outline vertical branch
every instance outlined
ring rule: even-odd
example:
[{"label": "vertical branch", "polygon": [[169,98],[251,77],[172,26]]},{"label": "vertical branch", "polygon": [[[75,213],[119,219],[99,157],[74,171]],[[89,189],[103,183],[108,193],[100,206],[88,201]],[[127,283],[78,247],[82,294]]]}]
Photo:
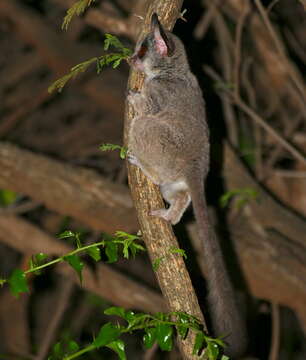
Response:
[{"label": "vertical branch", "polygon": [[[204,322],[203,316],[182,256],[171,253],[171,248],[178,248],[179,246],[169,223],[160,218],[149,216],[151,209],[160,208],[164,206],[162,198],[158,188],[136,167],[128,165],[129,182],[141,229],[152,263],[158,259],[160,263],[156,271],[156,275],[161,289],[170,311],[182,311],[195,316]],[[156,12],[165,27],[171,29],[179,16],[182,3],[182,0],[156,0],[151,3],[147,11],[140,34],[140,36],[149,31],[149,26],[152,13]],[[194,341],[194,334],[190,333],[185,340],[179,340],[180,351],[185,359],[195,359],[199,357],[192,355]],[[137,73],[131,70],[128,89],[141,89],[143,78]],[[128,138],[130,123],[134,115],[132,109],[127,102],[126,107],[125,130],[125,142],[128,147]]]}]

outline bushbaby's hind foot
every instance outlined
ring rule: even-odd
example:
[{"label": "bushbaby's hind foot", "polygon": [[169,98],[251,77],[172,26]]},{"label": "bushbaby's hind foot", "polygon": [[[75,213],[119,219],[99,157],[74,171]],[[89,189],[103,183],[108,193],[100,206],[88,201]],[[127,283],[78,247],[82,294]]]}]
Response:
[{"label": "bushbaby's hind foot", "polygon": [[178,219],[175,217],[172,211],[169,211],[170,207],[169,209],[162,209],[152,210],[150,213],[151,216],[156,216],[162,218],[167,221],[170,222],[171,222],[172,225],[174,225],[178,222],[180,218]]}]

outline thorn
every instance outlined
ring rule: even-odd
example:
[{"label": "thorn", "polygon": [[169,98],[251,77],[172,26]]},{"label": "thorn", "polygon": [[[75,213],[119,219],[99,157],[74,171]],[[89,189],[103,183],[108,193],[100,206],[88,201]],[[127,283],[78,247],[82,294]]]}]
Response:
[{"label": "thorn", "polygon": [[136,14],[134,14],[132,15],[142,20],[143,21],[144,21],[144,17],[140,15]]},{"label": "thorn", "polygon": [[180,14],[179,19],[184,20],[182,21],[187,22],[186,18],[184,16],[187,11],[187,9],[184,9]]}]

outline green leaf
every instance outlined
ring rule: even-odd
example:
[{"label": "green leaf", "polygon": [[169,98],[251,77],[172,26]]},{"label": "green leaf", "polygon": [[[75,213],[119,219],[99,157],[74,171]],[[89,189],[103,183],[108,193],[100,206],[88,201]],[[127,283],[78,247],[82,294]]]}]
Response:
[{"label": "green leaf", "polygon": [[126,310],[125,316],[125,320],[128,322],[129,326],[130,327],[134,325],[136,321],[137,320],[136,315],[133,311],[129,310],[127,312]]},{"label": "green leaf", "polygon": [[230,358],[228,356],[224,355],[222,355],[221,360],[230,360]]},{"label": "green leaf", "polygon": [[86,71],[91,64],[100,60],[96,57],[95,57],[78,64],[71,68],[69,73],[58,79],[48,87],[48,92],[51,93],[55,90],[58,90],[58,92],[61,92],[63,88],[69,80],[73,79],[79,74]]},{"label": "green leaf", "polygon": [[75,237],[75,233],[69,230],[67,230],[63,232],[57,236],[60,240],[61,239],[72,237]]},{"label": "green leaf", "polygon": [[37,264],[41,264],[48,256],[48,255],[41,252],[39,253],[34,255],[34,258]]},{"label": "green leaf", "polygon": [[125,159],[127,154],[127,148],[125,147],[121,147],[120,153],[120,157],[121,159]]},{"label": "green leaf", "polygon": [[129,240],[125,240],[123,244],[123,254],[124,258],[129,259],[129,251],[131,243],[131,241]]},{"label": "green leaf", "polygon": [[225,348],[226,345],[225,344],[223,340],[219,338],[213,338],[212,341],[213,341],[221,347]]},{"label": "green leaf", "polygon": [[219,354],[219,348],[217,344],[213,341],[209,341],[207,344],[205,355],[206,353],[209,359],[210,360],[216,360]]},{"label": "green leaf", "polygon": [[60,342],[58,342],[53,346],[52,351],[53,355],[55,358],[59,358],[63,356],[63,352],[62,345]]},{"label": "green leaf", "polygon": [[180,336],[184,339],[186,338],[188,331],[190,319],[189,315],[181,312],[180,312],[178,313],[177,314],[178,320],[181,324],[177,326],[177,330]]},{"label": "green leaf", "polygon": [[104,50],[108,50],[110,46],[112,46],[119,50],[126,56],[130,55],[133,52],[128,48],[124,47],[124,46],[117,37],[111,34],[106,33],[105,35],[104,46]]},{"label": "green leaf", "polygon": [[119,145],[107,143],[103,143],[105,144],[101,144],[99,148],[102,151],[111,151],[123,148]]},{"label": "green leaf", "polygon": [[68,26],[71,21],[73,17],[73,16],[82,14],[86,9],[88,7],[89,7],[94,0],[80,0],[75,3],[74,3],[72,7],[67,10],[66,16],[65,16],[62,24],[62,28],[63,30],[67,30],[68,28]]},{"label": "green leaf", "polygon": [[235,189],[228,191],[224,194],[222,195],[220,199],[220,203],[221,207],[227,207],[229,203],[234,197],[238,197],[238,200],[236,204],[237,208],[240,208],[247,203],[257,198],[259,194],[258,193],[255,189],[249,188],[243,188],[239,189]]},{"label": "green leaf", "polygon": [[108,260],[108,263],[113,263],[117,261],[118,259],[118,245],[115,243],[111,241],[107,241],[105,244],[105,252],[107,256]]},{"label": "green leaf", "polygon": [[144,322],[147,317],[147,315],[142,313],[138,313],[136,314],[132,311],[127,311],[125,316],[125,320],[128,322],[128,328],[130,329],[133,327],[143,325]]},{"label": "green leaf", "polygon": [[91,247],[87,249],[86,248],[86,253],[94,260],[97,262],[97,261],[101,260],[101,255],[100,248],[98,246],[95,246]]},{"label": "green leaf", "polygon": [[136,242],[133,241],[128,243],[128,248],[131,253],[133,258],[135,258],[136,254],[141,251],[146,251],[146,249],[141,245],[136,243]]},{"label": "green leaf", "polygon": [[69,256],[64,256],[64,260],[68,262],[71,267],[76,271],[79,277],[81,284],[82,282],[82,272],[84,265],[81,260],[79,256],[77,255],[67,255]]},{"label": "green leaf", "polygon": [[173,328],[171,325],[160,323],[158,323],[156,327],[156,338],[161,350],[166,351],[171,351],[172,347],[172,340]]},{"label": "green leaf", "polygon": [[81,240],[80,237],[81,234],[78,232],[76,233],[75,234],[75,238],[77,246],[77,248],[81,248],[82,246]]},{"label": "green leaf", "polygon": [[79,350],[79,346],[75,341],[71,340],[70,340],[67,346],[69,353],[73,353]]},{"label": "green leaf", "polygon": [[5,279],[0,279],[0,287],[4,287],[2,286],[8,281]]},{"label": "green leaf", "polygon": [[116,352],[119,357],[120,360],[126,360],[125,347],[125,346],[124,342],[120,339],[117,340],[107,345],[106,346]]},{"label": "green leaf", "polygon": [[185,250],[178,248],[170,248],[170,253],[178,254],[180,255],[185,259],[187,259],[187,256]]},{"label": "green leaf", "polygon": [[156,258],[153,262],[152,266],[154,271],[157,271],[161,263],[164,259],[164,255],[163,257]]},{"label": "green leaf", "polygon": [[100,145],[99,149],[102,151],[109,151],[120,150],[120,158],[125,160],[127,152],[127,148],[119,145],[106,143],[107,144],[104,144]]},{"label": "green leaf", "polygon": [[125,319],[126,317],[126,310],[122,307],[111,307],[107,309],[104,312],[104,314],[109,315],[115,315]]},{"label": "green leaf", "polygon": [[152,328],[147,328],[145,329],[145,333],[143,337],[143,340],[145,348],[147,349],[151,348],[156,341],[156,328],[154,327],[150,327]]},{"label": "green leaf", "polygon": [[187,335],[188,331],[188,327],[189,329],[188,325],[178,325],[177,328],[178,334],[182,337],[180,338],[185,339]]},{"label": "green leaf", "polygon": [[121,333],[120,329],[116,326],[115,326],[111,323],[106,323],[106,324],[102,326],[97,337],[96,338],[93,342],[93,345],[98,348],[109,344],[118,339]]},{"label": "green leaf", "polygon": [[9,278],[8,281],[12,294],[17,297],[19,296],[19,293],[28,292],[29,292],[29,289],[27,284],[26,277],[25,273],[21,270],[19,269],[15,269]]},{"label": "green leaf", "polygon": [[204,333],[202,332],[198,332],[196,335],[195,343],[193,349],[193,355],[198,355],[201,349],[205,346],[206,342]]},{"label": "green leaf", "polygon": [[[30,258],[29,264],[30,270],[32,270],[36,267],[40,266],[48,256],[49,255],[47,255],[43,253],[39,253],[34,255]],[[41,271],[38,270],[33,273],[36,275],[37,275],[41,274]]]},{"label": "green leaf", "polygon": [[118,67],[120,64],[122,60],[122,58],[120,58],[114,61],[112,66],[114,69]]}]

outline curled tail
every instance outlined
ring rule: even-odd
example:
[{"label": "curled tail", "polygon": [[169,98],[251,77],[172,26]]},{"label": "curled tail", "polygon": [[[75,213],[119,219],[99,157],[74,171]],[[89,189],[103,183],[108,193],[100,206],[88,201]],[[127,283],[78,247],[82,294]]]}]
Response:
[{"label": "curled tail", "polygon": [[[198,235],[203,247],[204,259],[207,269],[208,297],[209,312],[211,316],[214,336],[224,336],[224,340],[228,345],[225,350],[226,355],[235,357],[241,355],[245,350],[247,342],[246,337],[246,326],[236,303],[234,291],[225,265],[220,245],[214,231],[209,223],[206,201],[202,181],[196,180],[188,183],[191,195],[191,198],[198,229]],[[199,189],[203,189],[199,194]]]}]

